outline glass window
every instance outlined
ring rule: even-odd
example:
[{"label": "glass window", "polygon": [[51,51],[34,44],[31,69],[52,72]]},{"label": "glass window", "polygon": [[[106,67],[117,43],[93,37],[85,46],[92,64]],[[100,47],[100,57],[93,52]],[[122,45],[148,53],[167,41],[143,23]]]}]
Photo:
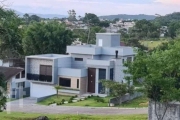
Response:
[{"label": "glass window", "polygon": [[110,80],[113,80],[114,78],[114,69],[112,67],[110,70]]},{"label": "glass window", "polygon": [[77,88],[79,88],[79,79],[77,79]]},{"label": "glass window", "polygon": [[19,79],[20,77],[20,73],[16,75],[16,79]]},{"label": "glass window", "polygon": [[67,87],[71,87],[71,79],[67,78],[60,78],[59,83],[60,86]]},{"label": "glass window", "polygon": [[83,61],[83,58],[75,58],[75,61]]}]

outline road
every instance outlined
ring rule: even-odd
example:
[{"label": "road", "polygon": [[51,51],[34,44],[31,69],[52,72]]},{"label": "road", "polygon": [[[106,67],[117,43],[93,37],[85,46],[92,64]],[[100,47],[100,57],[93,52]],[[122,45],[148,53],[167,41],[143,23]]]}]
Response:
[{"label": "road", "polygon": [[120,115],[137,114],[146,114],[148,113],[148,109],[146,108],[140,108],[136,109],[134,108],[127,108],[129,109],[123,108],[115,108],[103,107],[105,108],[99,107],[81,107],[63,106],[47,106],[35,104],[35,101],[32,99],[23,99],[23,102],[22,100],[18,100],[7,103],[7,111],[12,112],[19,112],[32,113],[49,114],[79,114],[96,115]]}]

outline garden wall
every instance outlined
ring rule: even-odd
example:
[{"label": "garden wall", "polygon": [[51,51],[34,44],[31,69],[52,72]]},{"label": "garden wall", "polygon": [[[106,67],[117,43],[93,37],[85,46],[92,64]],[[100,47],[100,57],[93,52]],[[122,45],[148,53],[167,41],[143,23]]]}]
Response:
[{"label": "garden wall", "polygon": [[[180,104],[179,102],[173,103],[169,103],[168,105],[159,103],[156,104],[156,108],[155,106],[155,102],[150,101],[149,104],[148,112],[149,116],[149,118],[148,116],[149,120],[159,120],[157,119],[157,115],[159,115],[158,116],[162,118],[163,115],[166,110],[165,116],[164,114],[164,118],[163,120],[180,120]],[[166,107],[167,105],[168,107]],[[165,109],[167,108],[167,110]],[[156,112],[157,114],[156,116]],[[159,119],[161,120],[163,119]]]}]

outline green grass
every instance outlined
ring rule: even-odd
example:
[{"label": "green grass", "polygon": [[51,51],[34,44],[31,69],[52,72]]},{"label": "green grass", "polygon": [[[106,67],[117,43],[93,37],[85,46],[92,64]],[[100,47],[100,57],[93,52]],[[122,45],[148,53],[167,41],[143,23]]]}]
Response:
[{"label": "green grass", "polygon": [[167,42],[167,40],[166,40],[152,41],[152,43],[149,39],[149,41],[140,41],[141,44],[149,48],[150,49],[152,49],[159,46],[160,45],[164,42]]},{"label": "green grass", "polygon": [[131,101],[124,103],[121,105],[120,106],[120,107],[131,108],[135,108],[148,107],[148,98],[144,97],[141,97],[137,98]]},{"label": "green grass", "polygon": [[77,102],[75,103],[70,103],[62,105],[64,106],[82,106],[97,107],[108,107],[108,102],[111,97],[106,97],[101,99],[104,99],[104,103],[100,102],[98,102],[94,100],[96,97],[92,97],[90,98],[85,99],[87,100]]},{"label": "green grass", "polygon": [[60,103],[62,100],[63,99],[67,101],[69,100],[71,96],[65,96],[59,95],[58,99],[56,95],[54,96],[50,96],[52,97],[47,98],[37,104],[45,105],[49,105],[48,104],[53,102]]},{"label": "green grass", "polygon": [[56,114],[41,114],[19,113],[13,113],[15,112],[8,114],[6,112],[2,112],[1,114],[0,112],[0,119],[3,120],[32,120],[38,117],[39,116],[46,116],[51,120],[147,120],[147,115],[72,115]]}]

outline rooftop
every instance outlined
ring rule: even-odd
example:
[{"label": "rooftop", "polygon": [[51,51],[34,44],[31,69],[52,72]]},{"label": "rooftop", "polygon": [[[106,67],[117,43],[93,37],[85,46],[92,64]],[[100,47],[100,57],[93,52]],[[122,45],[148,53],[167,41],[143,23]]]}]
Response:
[{"label": "rooftop", "polygon": [[43,54],[41,55],[36,55],[28,56],[28,58],[39,58],[50,59],[54,59],[66,57],[71,57],[69,55],[55,54]]}]

